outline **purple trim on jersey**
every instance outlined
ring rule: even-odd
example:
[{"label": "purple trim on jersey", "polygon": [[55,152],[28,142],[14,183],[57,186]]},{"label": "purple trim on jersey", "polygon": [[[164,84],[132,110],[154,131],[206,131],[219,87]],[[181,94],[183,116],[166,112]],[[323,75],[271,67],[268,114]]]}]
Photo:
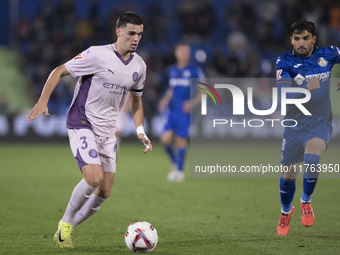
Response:
[{"label": "purple trim on jersey", "polygon": [[75,158],[77,159],[78,165],[78,166],[82,173],[82,167],[86,165],[87,165],[89,164],[85,162],[82,158],[79,152],[79,149],[77,149],[77,156]]},{"label": "purple trim on jersey", "polygon": [[77,129],[84,128],[92,130],[92,126],[90,122],[87,120],[85,112],[85,106],[87,99],[93,76],[94,75],[86,75],[88,76],[83,76],[82,79],[80,86],[79,91],[75,100],[68,113],[67,118],[67,128],[70,129]]},{"label": "purple trim on jersey", "polygon": [[132,60],[134,56],[132,53],[131,53],[129,58],[126,60],[124,60],[122,56],[120,54],[115,48],[114,45],[111,45],[111,46],[113,50],[117,56],[121,61],[123,64],[128,65]]}]

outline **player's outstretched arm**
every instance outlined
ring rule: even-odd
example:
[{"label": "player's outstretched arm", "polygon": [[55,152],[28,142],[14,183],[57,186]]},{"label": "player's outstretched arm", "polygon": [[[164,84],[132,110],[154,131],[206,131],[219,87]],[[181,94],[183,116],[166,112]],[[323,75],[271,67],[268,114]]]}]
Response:
[{"label": "player's outstretched arm", "polygon": [[30,112],[28,116],[28,121],[31,122],[43,113],[45,113],[45,115],[49,115],[48,111],[47,104],[52,93],[54,89],[58,83],[61,77],[68,75],[69,73],[65,66],[61,65],[54,69],[50,74],[45,84],[39,100]]},{"label": "player's outstretched arm", "polygon": [[149,150],[152,151],[152,146],[151,142],[146,135],[144,131],[143,122],[144,122],[143,107],[142,103],[141,96],[137,96],[132,93],[131,92],[130,101],[130,108],[131,114],[135,124],[138,138],[146,147],[143,151],[142,149],[143,154],[147,153]]},{"label": "player's outstretched arm", "polygon": [[171,98],[173,94],[173,89],[170,87],[169,87],[166,92],[162,99],[160,100],[158,105],[158,109],[160,113],[164,111],[165,107],[168,105]]}]

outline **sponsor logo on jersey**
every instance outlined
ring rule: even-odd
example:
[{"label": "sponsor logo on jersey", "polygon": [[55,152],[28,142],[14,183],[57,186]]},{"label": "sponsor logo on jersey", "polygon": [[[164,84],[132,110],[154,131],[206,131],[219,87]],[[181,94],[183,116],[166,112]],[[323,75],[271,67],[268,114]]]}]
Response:
[{"label": "sponsor logo on jersey", "polygon": [[117,90],[127,88],[124,86],[122,86],[118,84],[109,83],[105,83],[104,82],[103,87],[110,89],[115,89]]},{"label": "sponsor logo on jersey", "polygon": [[281,69],[282,70],[277,70],[276,72],[276,76],[277,80],[279,80],[283,77],[281,75],[283,70]]},{"label": "sponsor logo on jersey", "polygon": [[303,64],[297,64],[292,67],[297,68]]},{"label": "sponsor logo on jersey", "polygon": [[169,81],[169,85],[172,87],[181,86],[185,87],[189,87],[190,85],[190,79],[186,78],[170,78]]},{"label": "sponsor logo on jersey", "polygon": [[113,77],[116,70],[113,71],[109,69],[107,70],[112,73]]},{"label": "sponsor logo on jersey", "polygon": [[78,54],[74,59],[74,60],[83,59],[82,55],[80,54]]},{"label": "sponsor logo on jersey", "polygon": [[301,86],[305,80],[305,78],[300,74],[298,74],[294,79],[294,80],[297,84],[297,85]]},{"label": "sponsor logo on jersey", "polygon": [[324,67],[326,67],[328,65],[328,61],[322,57],[321,56],[318,60],[318,62],[317,62],[319,66]]},{"label": "sponsor logo on jersey", "polygon": [[326,72],[316,74],[306,75],[305,77],[307,82],[312,78],[319,77],[321,82],[328,80],[330,76],[330,71]]},{"label": "sponsor logo on jersey", "polygon": [[127,89],[127,87],[126,86],[122,86],[118,84],[108,83],[107,82],[103,84],[103,87],[107,89],[110,89],[109,93],[112,94],[122,95]]},{"label": "sponsor logo on jersey", "polygon": [[294,80],[297,84],[297,85],[301,86],[305,80],[307,83],[310,79],[318,77],[319,78],[321,82],[323,82],[329,79],[330,75],[330,71],[321,73],[306,75],[305,77],[300,74],[297,75],[294,79]]}]

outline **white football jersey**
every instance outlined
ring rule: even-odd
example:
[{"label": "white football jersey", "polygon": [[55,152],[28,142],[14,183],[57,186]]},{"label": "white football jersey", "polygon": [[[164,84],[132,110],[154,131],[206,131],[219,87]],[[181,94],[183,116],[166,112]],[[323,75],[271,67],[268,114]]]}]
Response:
[{"label": "white football jersey", "polygon": [[129,59],[125,61],[117,51],[114,44],[100,46],[94,46],[89,48],[65,64],[66,68],[73,77],[79,77],[67,118],[67,128],[72,129],[79,129],[84,128],[92,130],[98,135],[102,136],[111,137],[115,137],[116,120],[123,105],[129,90],[136,96],[141,96],[145,82],[146,76],[146,67],[145,63],[137,53],[132,53]]}]

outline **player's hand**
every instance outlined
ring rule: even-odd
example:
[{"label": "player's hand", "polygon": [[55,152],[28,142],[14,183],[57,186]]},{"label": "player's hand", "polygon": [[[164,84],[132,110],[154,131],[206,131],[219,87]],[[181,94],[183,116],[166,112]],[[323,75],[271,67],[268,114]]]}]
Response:
[{"label": "player's hand", "polygon": [[190,100],[185,101],[183,103],[183,107],[182,108],[183,112],[188,113],[190,113],[191,107],[191,105]]},{"label": "player's hand", "polygon": [[320,88],[320,82],[319,77],[315,77],[315,78],[310,79],[308,83],[307,84],[307,89],[311,92],[319,88]]},{"label": "player's hand", "polygon": [[337,86],[336,91],[340,91],[340,79],[337,84]]},{"label": "player's hand", "polygon": [[48,108],[46,104],[41,102],[38,102],[33,108],[30,112],[28,116],[28,121],[31,122],[38,117],[43,113],[48,116],[49,115]]},{"label": "player's hand", "polygon": [[147,153],[149,150],[152,151],[152,146],[151,142],[145,134],[141,133],[139,134],[138,135],[139,140],[147,147],[143,150],[142,149],[143,154]]}]

